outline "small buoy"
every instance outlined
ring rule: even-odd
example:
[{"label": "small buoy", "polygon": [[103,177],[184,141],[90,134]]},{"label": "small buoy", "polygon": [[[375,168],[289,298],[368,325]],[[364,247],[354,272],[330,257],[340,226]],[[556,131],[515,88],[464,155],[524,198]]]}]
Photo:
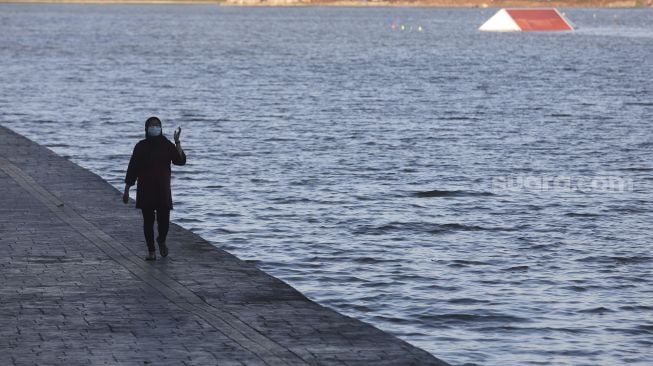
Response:
[{"label": "small buoy", "polygon": [[418,26],[418,31],[421,32],[423,31],[423,27],[422,26]]},{"label": "small buoy", "polygon": [[405,25],[401,25],[401,29],[402,31],[405,30]]}]

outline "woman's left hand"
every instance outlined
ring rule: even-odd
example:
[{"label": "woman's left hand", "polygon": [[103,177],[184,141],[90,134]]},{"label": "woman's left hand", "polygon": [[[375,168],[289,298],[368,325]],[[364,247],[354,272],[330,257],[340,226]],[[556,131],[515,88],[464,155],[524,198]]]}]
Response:
[{"label": "woman's left hand", "polygon": [[181,133],[181,127],[178,127],[174,132],[174,140],[176,143],[179,142],[179,138]]}]

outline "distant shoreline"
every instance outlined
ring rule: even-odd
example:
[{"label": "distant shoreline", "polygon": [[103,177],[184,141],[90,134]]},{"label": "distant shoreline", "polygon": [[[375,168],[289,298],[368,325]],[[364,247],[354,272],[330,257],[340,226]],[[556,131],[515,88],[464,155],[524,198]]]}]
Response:
[{"label": "distant shoreline", "polygon": [[0,3],[29,4],[196,4],[228,6],[275,7],[305,7],[309,6],[356,7],[431,7],[464,8],[491,8],[514,7],[553,7],[576,8],[640,8],[653,7],[653,0],[555,0],[551,1],[543,0],[406,0],[391,0],[305,0],[0,0]]}]

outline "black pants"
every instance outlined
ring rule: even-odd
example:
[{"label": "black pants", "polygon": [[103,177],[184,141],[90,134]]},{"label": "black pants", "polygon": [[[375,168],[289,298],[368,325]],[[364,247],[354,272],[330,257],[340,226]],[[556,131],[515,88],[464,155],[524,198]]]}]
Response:
[{"label": "black pants", "polygon": [[[143,217],[143,225],[144,233],[148,249],[151,252],[155,251],[154,236],[154,232],[153,228],[155,219],[155,209],[146,209],[141,209]],[[161,242],[165,241],[169,227],[170,209],[156,209],[156,217],[158,232],[157,242]]]}]

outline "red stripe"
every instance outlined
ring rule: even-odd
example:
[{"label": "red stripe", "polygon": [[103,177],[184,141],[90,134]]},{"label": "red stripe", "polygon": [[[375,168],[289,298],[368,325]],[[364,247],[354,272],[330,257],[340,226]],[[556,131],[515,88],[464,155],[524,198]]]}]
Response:
[{"label": "red stripe", "polygon": [[506,10],[509,14],[523,31],[552,31],[573,30],[562,17],[553,9],[508,9]]}]

